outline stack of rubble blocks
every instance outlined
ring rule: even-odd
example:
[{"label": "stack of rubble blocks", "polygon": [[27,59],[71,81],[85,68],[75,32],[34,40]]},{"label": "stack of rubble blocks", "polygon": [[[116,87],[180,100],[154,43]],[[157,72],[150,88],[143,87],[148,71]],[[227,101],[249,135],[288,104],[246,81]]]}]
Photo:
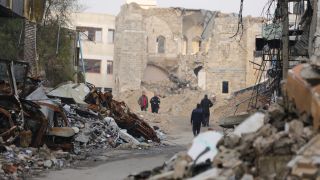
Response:
[{"label": "stack of rubble blocks", "polygon": [[[295,108],[290,104],[285,104],[283,100],[279,99],[278,103],[271,105],[268,110],[257,112],[253,114],[247,119],[235,128],[233,132],[226,134],[210,131],[201,134],[193,140],[193,144],[189,150],[178,154],[163,165],[152,170],[128,176],[128,179],[214,179],[242,179],[246,180],[257,179],[316,179],[320,177],[320,136],[317,132],[313,130],[313,123],[310,117],[298,114]],[[198,150],[194,150],[197,146]]]}]

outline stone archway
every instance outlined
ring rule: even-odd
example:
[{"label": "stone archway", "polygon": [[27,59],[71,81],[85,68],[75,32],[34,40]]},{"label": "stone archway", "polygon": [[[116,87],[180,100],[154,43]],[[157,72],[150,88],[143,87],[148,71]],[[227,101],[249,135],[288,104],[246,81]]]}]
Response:
[{"label": "stone archway", "polygon": [[151,83],[155,83],[167,81],[169,82],[170,81],[168,73],[160,68],[156,66],[152,65],[147,65],[147,66],[144,72],[144,76],[142,82]]}]

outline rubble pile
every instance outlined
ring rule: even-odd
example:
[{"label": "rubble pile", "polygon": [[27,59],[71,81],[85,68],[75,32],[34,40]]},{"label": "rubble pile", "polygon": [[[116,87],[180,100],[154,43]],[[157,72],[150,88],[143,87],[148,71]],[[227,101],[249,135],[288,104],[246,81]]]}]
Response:
[{"label": "rubble pile", "polygon": [[82,151],[89,152],[96,149],[105,149],[117,147],[119,145],[125,143],[131,143],[133,140],[135,143],[135,145],[139,145],[139,141],[138,141],[127,133],[126,134],[128,137],[134,139],[127,142],[128,138],[121,138],[120,136],[121,130],[118,126],[113,118],[109,117],[103,118],[91,112],[82,111],[82,112],[78,114],[80,111],[77,106],[71,106],[65,105],[63,108],[67,110],[67,116],[70,123],[72,127],[78,131],[74,138],[74,151],[77,155]]},{"label": "rubble pile", "polygon": [[[199,103],[206,93],[207,92],[199,91],[200,90],[196,91],[186,89],[180,94],[161,94],[160,92],[161,102],[159,112],[161,114],[165,114],[164,116],[168,115],[173,116],[183,116],[181,117],[189,116],[192,111],[195,107],[197,103]],[[138,99],[141,95],[141,90],[136,90],[138,91],[133,91],[124,93],[120,96],[133,111],[133,112],[140,113],[141,111],[139,106],[137,102]],[[148,91],[151,89],[145,90],[144,88],[149,99],[152,98],[154,92],[158,92],[159,94],[159,91]],[[163,117],[162,119],[167,119],[167,117]],[[146,119],[150,118],[148,116]]]},{"label": "rubble pile", "polygon": [[65,167],[69,167],[76,163],[84,157],[80,156],[77,156],[68,152],[63,152],[62,150],[58,151],[52,151],[45,145],[39,148],[34,148],[30,147],[26,148],[17,147],[14,145],[9,146],[0,146],[1,151],[0,158],[0,178],[4,180],[9,179],[18,179],[30,177],[33,175],[39,174],[49,169],[61,169]]},{"label": "rubble pile", "polygon": [[111,93],[104,93],[98,92],[94,87],[91,92],[85,97],[85,101],[90,105],[88,108],[93,111],[100,114],[105,117],[113,117],[120,128],[128,130],[128,133],[136,137],[142,137],[146,140],[151,140],[155,142],[160,142],[159,138],[157,137],[156,133],[152,127],[147,123],[136,115],[136,114],[131,112],[128,106],[123,102],[119,102],[112,99],[113,97]]},{"label": "rubble pile", "polygon": [[[113,100],[111,94],[98,92],[96,88],[89,84],[76,84],[69,82],[60,85],[49,92],[46,92],[46,88],[42,87],[40,81],[27,80],[26,74],[28,67],[27,63],[14,61],[0,60],[0,67],[7,71],[6,74],[0,74],[0,169],[0,179],[15,179],[34,174],[34,172],[41,171],[52,168],[60,168],[71,165],[78,160],[85,159],[94,152],[108,149],[109,148],[143,148],[160,143],[160,139],[157,135],[164,137],[160,132],[159,128],[157,131],[135,114],[131,112],[125,103]],[[12,63],[16,66],[11,67]],[[17,75],[17,72],[22,73]]]},{"label": "rubble pile", "polygon": [[[134,175],[129,176],[128,179],[182,179],[186,178],[195,179],[210,179],[215,178],[230,179],[281,179],[289,176],[294,177],[316,177],[319,171],[318,155],[308,156],[312,150],[314,153],[319,145],[320,139],[312,129],[311,119],[301,116],[297,116],[295,111],[281,101],[271,106],[268,111],[256,112],[239,125],[231,132],[223,136],[219,133],[214,131],[209,131],[201,134],[194,139],[193,144],[188,151],[178,154],[160,167]],[[311,140],[314,136],[317,140]],[[310,149],[310,143],[314,146]]]},{"label": "rubble pile", "polygon": [[151,91],[156,92],[160,94],[165,96],[169,95],[182,94],[186,92],[184,91],[188,91],[190,90],[195,91],[199,90],[197,83],[197,79],[192,76],[192,78],[188,78],[189,76],[182,78],[180,78],[176,75],[172,73],[168,75],[168,81],[154,82],[142,82],[142,87]]},{"label": "rubble pile", "polygon": [[[72,166],[82,160],[86,159],[94,152],[111,148],[145,148],[149,147],[150,141],[148,141],[142,137],[137,139],[132,136],[124,129],[119,128],[115,120],[111,117],[104,117],[89,110],[79,109],[79,106],[75,105],[64,105],[63,109],[65,110],[69,125],[74,131],[72,138],[71,143],[62,137],[54,136],[55,140],[53,145],[50,140],[52,137],[46,134],[46,144],[38,148],[28,147],[24,148],[16,146],[21,146],[21,144],[15,145],[1,145],[0,162],[1,166],[0,175],[0,179],[14,179],[20,177],[29,177],[33,175],[38,174],[48,169],[60,169]],[[66,131],[62,132],[61,136],[65,135]],[[159,134],[159,137],[163,138],[163,134]],[[161,131],[157,129],[156,133],[158,134]]]}]

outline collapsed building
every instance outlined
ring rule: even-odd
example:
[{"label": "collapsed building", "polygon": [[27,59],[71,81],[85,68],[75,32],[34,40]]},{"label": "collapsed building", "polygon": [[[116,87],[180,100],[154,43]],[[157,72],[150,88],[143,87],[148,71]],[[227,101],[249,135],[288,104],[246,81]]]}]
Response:
[{"label": "collapsed building", "polygon": [[124,92],[132,90],[140,90],[142,86],[150,90],[165,93],[168,89],[179,94],[179,89],[184,88],[197,89],[216,94],[218,98],[225,98],[230,96],[232,92],[254,85],[256,80],[256,75],[251,62],[255,62],[260,63],[261,57],[254,57],[255,43],[255,39],[261,32],[263,18],[245,17],[243,20],[243,32],[240,38],[232,37],[236,34],[238,27],[238,18],[236,14],[226,14],[219,12],[205,10],[201,10],[177,8],[158,8],[154,6],[146,8],[142,8],[139,4],[132,3],[123,5],[120,12],[116,18],[116,27],[114,61],[114,76],[115,88],[114,93],[117,96]]},{"label": "collapsed building", "polygon": [[[128,179],[256,179],[319,179],[320,174],[319,151],[319,111],[319,44],[318,40],[319,26],[319,9],[320,1],[296,1],[280,0],[268,2],[267,6],[276,6],[275,10],[263,30],[268,31],[270,35],[262,37],[263,45],[263,60],[260,65],[259,73],[266,72],[265,65],[271,61],[270,71],[266,73],[274,83],[266,83],[265,88],[253,87],[253,94],[264,94],[263,92],[268,91],[276,97],[276,102],[271,102],[271,106],[266,106],[248,116],[243,117],[238,124],[223,123],[222,127],[229,128],[222,133],[211,131],[201,134],[193,140],[193,144],[189,150],[178,154],[167,161],[160,167],[134,175],[128,177]],[[293,7],[295,19],[295,23],[291,24],[289,20],[291,15],[289,6]],[[244,94],[245,90],[236,93]],[[237,98],[232,100],[237,103]]]},{"label": "collapsed building", "polygon": [[[137,115],[131,112],[125,103],[113,100],[111,93],[103,93],[94,86],[88,83],[72,83],[68,82],[60,85],[54,89],[43,87],[44,80],[36,77],[37,73],[36,42],[37,38],[36,23],[41,21],[46,1],[35,0],[23,1],[13,0],[9,1],[0,1],[0,18],[4,17],[11,25],[18,21],[12,20],[17,18],[23,26],[19,32],[20,36],[19,43],[13,42],[23,49],[21,53],[17,51],[14,57],[7,57],[4,49],[0,54],[0,179],[24,179],[50,169],[60,169],[74,165],[78,162],[89,158],[99,151],[104,151],[111,148],[140,148],[146,148],[160,143],[160,137],[164,133],[157,127],[152,127]],[[10,33],[15,32],[9,25],[7,28]],[[8,39],[4,38],[3,42],[8,43]]]},{"label": "collapsed building", "polygon": [[56,88],[49,90],[41,85],[41,81],[27,77],[29,67],[28,63],[20,61],[0,60],[0,67],[1,71],[0,78],[0,167],[0,179],[11,179],[20,177],[31,176],[37,171],[43,171],[50,168],[62,168],[74,163],[80,159],[84,159],[94,152],[111,148],[147,148],[154,143],[159,144],[162,133],[159,128],[152,127],[137,115],[131,112],[125,103],[113,100],[112,93],[103,93],[99,91],[92,85],[80,83],[73,83],[69,82],[62,84]]},{"label": "collapsed building", "polygon": [[[6,1],[0,1],[0,12],[1,12],[0,16],[1,20],[6,20],[15,21],[16,24],[22,24],[19,40],[18,45],[15,49],[19,49],[22,47],[23,51],[22,53],[17,50],[16,57],[19,54],[21,54],[19,58],[24,60],[28,62],[32,65],[30,70],[32,74],[36,76],[37,70],[37,66],[36,45],[37,27],[37,23],[41,22],[43,18],[45,9],[45,5],[46,1],[44,0],[27,0],[23,1],[13,0]],[[6,54],[7,52],[3,52],[1,59],[7,58]],[[8,41],[8,39],[3,38],[2,40]],[[10,30],[13,31],[13,29]]]}]

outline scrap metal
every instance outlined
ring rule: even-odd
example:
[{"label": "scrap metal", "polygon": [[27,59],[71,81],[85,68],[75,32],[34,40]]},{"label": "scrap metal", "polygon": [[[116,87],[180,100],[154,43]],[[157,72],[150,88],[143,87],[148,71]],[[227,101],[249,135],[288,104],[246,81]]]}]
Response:
[{"label": "scrap metal", "polygon": [[143,136],[147,140],[151,140],[155,142],[160,142],[160,140],[157,136],[155,130],[147,123],[141,119],[135,114],[130,111],[130,110],[124,102],[119,102],[112,99],[112,94],[108,92],[105,93],[99,92],[93,87],[91,91],[86,97],[84,101],[90,104],[88,108],[92,110],[114,118],[119,127],[127,130],[129,134],[133,135],[135,137]]},{"label": "scrap metal", "polygon": [[[1,132],[0,136],[3,138],[4,144],[16,142],[23,146],[30,146],[37,147],[41,146],[45,143],[47,132],[50,132],[49,127],[49,121],[41,111],[41,105],[53,110],[52,111],[61,115],[55,117],[62,117],[63,122],[59,123],[57,118],[53,119],[53,127],[63,127],[67,126],[67,118],[60,108],[44,102],[35,102],[22,98],[26,95],[25,90],[29,66],[28,63],[20,61],[0,60],[0,65],[2,72],[0,78],[1,87],[0,92],[0,122],[1,122],[0,126]],[[31,141],[24,139],[27,137],[21,135],[27,132],[31,132]],[[26,89],[30,90],[35,88],[31,88],[30,86]],[[54,135],[59,136],[59,133]],[[35,87],[37,84],[33,84]],[[10,140],[10,142],[6,141]]]}]

